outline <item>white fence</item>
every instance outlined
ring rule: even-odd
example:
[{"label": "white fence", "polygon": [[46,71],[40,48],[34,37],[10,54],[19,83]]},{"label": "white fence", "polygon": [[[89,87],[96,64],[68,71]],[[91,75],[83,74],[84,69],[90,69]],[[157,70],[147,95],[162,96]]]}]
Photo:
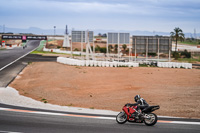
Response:
[{"label": "white fence", "polygon": [[86,60],[81,60],[69,58],[61,57],[57,57],[57,62],[70,65],[81,66],[86,66],[101,67],[139,67],[139,63],[129,62],[114,62],[102,61]]},{"label": "white fence", "polygon": [[[67,54],[71,54],[71,51],[63,51],[59,49],[48,49],[44,47],[43,50],[44,51],[49,52],[62,53]],[[81,53],[82,52],[73,51],[73,54],[80,55]]]},{"label": "white fence", "polygon": [[[43,51],[50,52],[60,53],[65,54],[71,54],[71,51],[65,51],[58,49],[48,49],[44,47],[43,50]],[[76,55],[81,55],[81,52],[79,51],[73,51],[73,54]],[[98,56],[105,56],[105,54],[103,53],[96,53],[93,55]],[[86,55],[85,51],[84,53],[83,51],[82,55]]]},{"label": "white fence", "polygon": [[158,67],[169,68],[181,68],[192,69],[192,64],[190,63],[185,63],[171,62],[158,62],[157,65]]}]

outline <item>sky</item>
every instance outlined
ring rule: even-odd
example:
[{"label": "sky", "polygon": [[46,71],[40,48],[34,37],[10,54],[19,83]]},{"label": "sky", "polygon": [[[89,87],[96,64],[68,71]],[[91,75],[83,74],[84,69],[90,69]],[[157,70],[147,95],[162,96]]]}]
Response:
[{"label": "sky", "polygon": [[117,30],[136,31],[136,30],[143,31],[152,31],[168,32],[172,31],[175,27],[179,27],[185,32],[189,32],[194,33],[194,28],[199,34],[200,30],[200,0],[0,0],[0,33],[2,30],[2,25],[12,28],[21,28],[25,29],[31,27],[36,27],[44,29],[53,29],[54,26],[59,29],[64,29],[67,24],[69,29],[90,30],[112,30],[119,31]]}]

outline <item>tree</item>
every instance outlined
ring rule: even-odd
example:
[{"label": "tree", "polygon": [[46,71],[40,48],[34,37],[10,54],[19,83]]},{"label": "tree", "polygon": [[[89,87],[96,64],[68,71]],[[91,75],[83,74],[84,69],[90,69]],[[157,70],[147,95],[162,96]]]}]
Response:
[{"label": "tree", "polygon": [[115,44],[114,47],[115,52],[117,53],[118,48],[118,44]]},{"label": "tree", "polygon": [[114,46],[110,45],[108,47],[109,52],[111,52],[111,49],[113,49],[113,47]]},{"label": "tree", "polygon": [[177,50],[177,44],[178,40],[183,41],[184,39],[184,34],[182,30],[183,29],[178,28],[180,27],[175,27],[174,31],[170,33],[172,38],[175,39],[176,43],[175,50],[175,54]]},{"label": "tree", "polygon": [[127,45],[125,44],[123,44],[122,47],[124,50],[125,51],[127,47]]},{"label": "tree", "polygon": [[102,33],[102,37],[107,37],[107,34],[105,32],[103,35]]},{"label": "tree", "polygon": [[100,49],[101,49],[99,45],[98,44],[95,48],[95,51],[100,51]]}]

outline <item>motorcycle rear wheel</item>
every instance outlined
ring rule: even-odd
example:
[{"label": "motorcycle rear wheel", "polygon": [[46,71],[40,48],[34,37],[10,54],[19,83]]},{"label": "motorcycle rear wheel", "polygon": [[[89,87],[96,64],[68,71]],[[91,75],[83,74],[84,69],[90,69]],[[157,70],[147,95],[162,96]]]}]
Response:
[{"label": "motorcycle rear wheel", "polygon": [[151,118],[145,118],[144,121],[145,125],[150,126],[152,126],[156,124],[157,122],[157,115],[153,113],[149,113],[148,116]]},{"label": "motorcycle rear wheel", "polygon": [[117,123],[122,124],[126,123],[127,121],[127,114],[124,112],[120,112],[116,117],[116,119]]}]

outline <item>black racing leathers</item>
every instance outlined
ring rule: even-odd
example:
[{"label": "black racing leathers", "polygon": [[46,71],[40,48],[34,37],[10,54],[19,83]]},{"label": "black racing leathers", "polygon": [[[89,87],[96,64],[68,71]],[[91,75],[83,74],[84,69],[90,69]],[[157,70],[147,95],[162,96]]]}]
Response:
[{"label": "black racing leathers", "polygon": [[147,101],[142,98],[140,98],[137,102],[137,103],[132,104],[130,103],[126,105],[131,106],[138,106],[137,110],[142,110],[150,105],[146,102]]}]

